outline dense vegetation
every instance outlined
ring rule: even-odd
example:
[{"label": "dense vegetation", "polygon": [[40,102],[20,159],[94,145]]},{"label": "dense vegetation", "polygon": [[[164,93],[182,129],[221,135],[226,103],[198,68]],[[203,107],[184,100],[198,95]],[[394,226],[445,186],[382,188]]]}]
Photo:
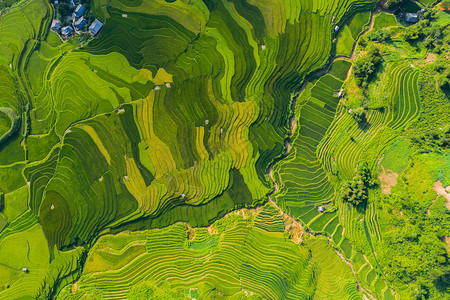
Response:
[{"label": "dense vegetation", "polygon": [[0,243],[0,298],[113,299],[181,298],[210,299],[362,299],[432,299],[448,297],[449,222],[450,151],[449,20],[444,1],[428,7],[415,25],[403,21],[409,2],[386,1],[396,14],[375,10],[378,0],[247,1],[243,0],[168,1],[142,0],[82,1],[104,25],[96,38],[62,40],[49,29],[52,18],[63,19],[72,11],[66,0],[57,5],[44,0],[23,0],[0,15]]}]

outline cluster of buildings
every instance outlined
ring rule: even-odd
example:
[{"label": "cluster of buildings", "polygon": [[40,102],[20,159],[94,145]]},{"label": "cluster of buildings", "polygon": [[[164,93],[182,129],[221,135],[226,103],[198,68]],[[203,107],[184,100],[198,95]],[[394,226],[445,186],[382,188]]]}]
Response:
[{"label": "cluster of buildings", "polygon": [[[68,25],[61,28],[61,35],[63,38],[67,38],[71,36],[75,32],[81,31],[88,23],[88,19],[82,15],[86,12],[86,7],[82,4],[78,4],[78,1],[80,0],[71,0],[71,4],[77,4],[72,16],[73,23]],[[96,36],[104,24],[97,19],[95,19],[91,24],[88,29],[88,33],[92,36]],[[55,31],[59,31],[61,26],[61,21],[55,18],[52,22],[51,29]],[[59,4],[58,0],[55,0],[55,4]]]}]

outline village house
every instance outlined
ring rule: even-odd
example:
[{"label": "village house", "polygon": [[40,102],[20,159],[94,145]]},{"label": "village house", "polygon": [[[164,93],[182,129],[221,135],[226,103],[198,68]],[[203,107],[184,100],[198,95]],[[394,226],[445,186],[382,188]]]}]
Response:
[{"label": "village house", "polygon": [[419,20],[419,15],[416,13],[407,13],[405,18],[406,22],[411,23],[417,23]]},{"label": "village house", "polygon": [[71,36],[74,30],[71,25],[68,25],[64,27],[61,30],[61,34],[63,37],[67,37]]},{"label": "village house", "polygon": [[73,11],[73,16],[77,18],[81,17],[86,10],[86,7],[81,4],[79,4],[76,8],[74,12]]},{"label": "village house", "polygon": [[52,30],[57,31],[59,30],[61,25],[61,21],[57,19],[55,19],[52,21],[51,28]]},{"label": "village house", "polygon": [[80,18],[75,22],[74,23],[74,27],[79,31],[83,29],[84,27],[88,22],[88,20],[83,16]]},{"label": "village house", "polygon": [[99,32],[103,25],[98,19],[95,19],[92,23],[89,28],[89,31],[92,36],[94,36]]}]

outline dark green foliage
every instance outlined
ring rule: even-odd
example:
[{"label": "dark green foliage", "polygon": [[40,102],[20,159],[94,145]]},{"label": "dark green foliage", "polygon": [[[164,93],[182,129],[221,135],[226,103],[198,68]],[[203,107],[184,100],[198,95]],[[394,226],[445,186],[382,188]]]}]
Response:
[{"label": "dark green foliage", "polygon": [[356,175],[352,180],[344,182],[341,188],[341,195],[342,199],[351,203],[356,206],[366,202],[368,199],[368,187],[376,185],[376,180],[372,179],[370,171],[367,163],[364,163],[360,165],[359,164]]},{"label": "dark green foliage", "polygon": [[[3,194],[0,190],[0,211],[3,210],[4,206],[4,196],[5,198],[4,192]],[[1,232],[1,228],[0,230]]]},{"label": "dark green foliage", "polygon": [[391,39],[392,31],[388,29],[381,29],[377,31],[372,31],[372,32],[367,35],[369,36],[367,36],[370,41],[381,42],[387,41]]},{"label": "dark green foliage", "polygon": [[74,11],[75,7],[68,7],[70,6],[66,3],[62,3],[58,5],[56,9],[59,15],[61,21],[65,21],[67,16],[69,16]]},{"label": "dark green foliage", "polygon": [[413,41],[419,39],[421,33],[420,28],[419,26],[413,25],[415,26],[410,26],[405,29],[403,33],[403,38],[407,41]]},{"label": "dark green foliage", "polygon": [[442,89],[447,95],[450,90],[450,69],[447,70],[438,76],[438,84],[441,89]]},{"label": "dark green foliage", "polygon": [[367,201],[368,198],[367,189],[363,182],[360,180],[351,180],[353,181],[348,181],[344,182],[341,188],[341,195],[344,200],[349,202],[356,206]]},{"label": "dark green foliage", "polygon": [[372,46],[368,51],[368,53],[362,56],[355,61],[354,65],[353,72],[356,78],[358,85],[365,87],[368,83],[377,69],[378,66],[382,59],[380,53],[379,48]]},{"label": "dark green foliage", "polygon": [[450,148],[450,125],[448,125],[447,128],[442,128],[442,130],[426,133],[422,135],[412,138],[412,141],[421,151],[425,152],[438,151]]},{"label": "dark green foliage", "polygon": [[388,9],[392,9],[399,5],[403,0],[389,0],[385,3],[385,7]]}]

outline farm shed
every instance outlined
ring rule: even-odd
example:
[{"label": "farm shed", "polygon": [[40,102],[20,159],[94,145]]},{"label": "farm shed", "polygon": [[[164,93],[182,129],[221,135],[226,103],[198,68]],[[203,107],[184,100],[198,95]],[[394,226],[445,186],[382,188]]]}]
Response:
[{"label": "farm shed", "polygon": [[61,22],[59,20],[55,19],[52,22],[51,29],[57,31],[60,29]]},{"label": "farm shed", "polygon": [[95,19],[92,24],[91,24],[89,28],[89,31],[93,37],[95,35],[99,32],[103,25],[98,19]]},{"label": "farm shed", "polygon": [[83,16],[77,20],[74,24],[75,28],[78,30],[82,30],[85,25],[87,24],[88,20]]},{"label": "farm shed", "polygon": [[66,26],[61,29],[61,33],[64,37],[68,37],[69,36],[73,33],[73,29],[71,25],[68,25]]},{"label": "farm shed", "polygon": [[406,16],[406,22],[411,23],[417,23],[419,20],[419,15],[416,13],[407,13]]},{"label": "farm shed", "polygon": [[85,6],[84,6],[81,4],[79,4],[76,8],[73,14],[74,16],[78,18],[81,17],[86,10]]}]

